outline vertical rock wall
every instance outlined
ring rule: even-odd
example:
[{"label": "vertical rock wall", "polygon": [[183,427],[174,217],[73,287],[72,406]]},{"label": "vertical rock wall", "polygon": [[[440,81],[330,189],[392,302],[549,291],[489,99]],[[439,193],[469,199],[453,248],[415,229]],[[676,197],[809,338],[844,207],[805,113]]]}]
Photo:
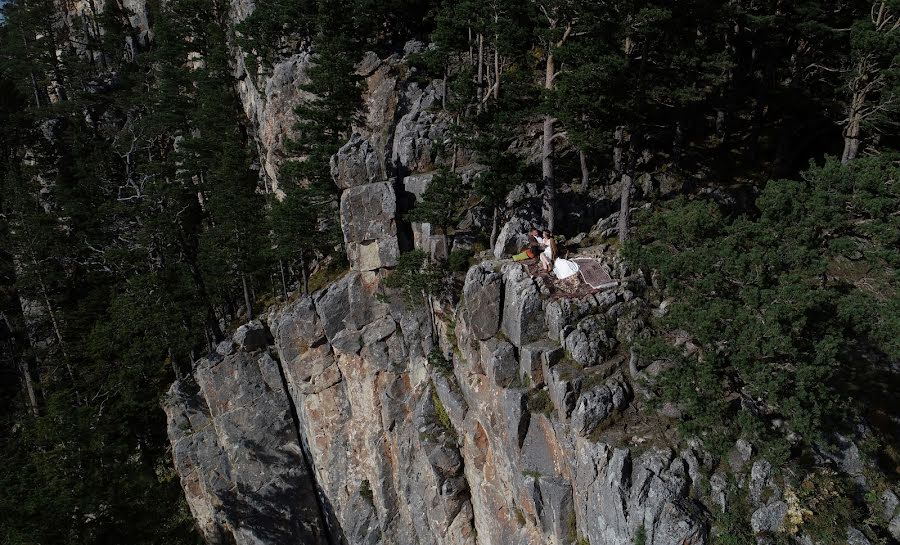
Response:
[{"label": "vertical rock wall", "polygon": [[[437,308],[435,328],[426,304],[408,304],[384,290],[381,283],[406,243],[425,247],[432,234],[426,224],[405,233],[401,216],[428,184],[433,171],[447,158],[438,155],[447,125],[439,110],[441,85],[406,83],[399,78],[400,57],[380,59],[370,53],[358,68],[366,80],[367,116],[332,160],[332,175],[341,191],[341,218],[351,271],[326,288],[273,311],[265,318],[274,340],[268,353],[240,336],[245,348],[200,362],[194,375],[198,388],[176,383],[167,405],[176,464],[194,515],[209,540],[232,539],[238,543],[318,543],[325,537],[339,544],[470,545],[589,543],[593,545],[630,544],[640,530],[650,545],[706,542],[707,528],[702,507],[689,497],[698,485],[684,457],[661,442],[634,453],[620,434],[608,434],[613,422],[634,417],[632,388],[616,352],[617,319],[633,294],[625,288],[573,302],[546,301],[546,288],[514,264],[487,263],[470,270],[458,308]],[[249,118],[255,124],[265,170],[274,180],[291,104],[304,97],[284,94],[302,78],[309,59],[300,55],[277,64],[262,93],[248,77],[239,84]],[[434,354],[443,354],[451,364],[442,366]],[[412,42],[407,53],[423,47]]]}]

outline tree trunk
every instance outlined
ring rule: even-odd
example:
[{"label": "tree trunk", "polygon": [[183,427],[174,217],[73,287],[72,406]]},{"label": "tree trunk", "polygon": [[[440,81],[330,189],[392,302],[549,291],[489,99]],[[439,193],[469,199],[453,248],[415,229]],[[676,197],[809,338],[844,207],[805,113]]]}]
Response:
[{"label": "tree trunk", "polygon": [[301,277],[301,288],[304,295],[309,295],[309,278],[307,264],[305,255],[301,253],[300,259]]},{"label": "tree trunk", "polygon": [[214,308],[210,301],[202,274],[194,261],[195,260],[189,259],[188,264],[190,272],[206,308],[207,318],[206,317],[207,327],[211,332],[215,343],[221,342],[225,337],[219,324],[219,321]]},{"label": "tree trunk", "polygon": [[279,265],[280,277],[283,293],[285,300],[287,300],[288,296],[288,290],[287,286],[285,270],[283,260],[279,260]]},{"label": "tree trunk", "polygon": [[588,167],[586,154],[584,150],[580,148],[579,152],[579,156],[581,169],[582,180],[581,178],[581,189],[584,194],[588,191],[589,183],[589,171]]},{"label": "tree trunk", "polygon": [[[41,96],[35,76],[34,71],[30,71],[29,73],[35,100],[35,106],[40,109],[41,106]],[[29,44],[24,32],[21,32],[22,41],[26,51],[28,50]]]},{"label": "tree trunk", "polygon": [[[543,129],[542,158],[543,202],[543,216],[547,229],[554,233],[555,227],[556,199],[556,192],[553,168],[553,140],[555,120],[550,114],[544,116]],[[555,60],[553,50],[548,48],[545,72],[545,90],[552,90],[555,73]]]},{"label": "tree trunk", "polygon": [[640,151],[640,134],[632,134],[630,140],[628,151],[628,164],[625,172],[622,177],[622,184],[620,202],[620,211],[618,221],[618,229],[619,241],[623,244],[628,240],[629,235],[631,196],[636,168],[637,158]]},{"label": "tree trunk", "polygon": [[716,134],[717,136],[723,144],[726,142],[727,136],[727,118],[726,111],[724,108],[717,110],[716,121],[715,128],[716,126]]},{"label": "tree trunk", "polygon": [[842,157],[842,163],[846,164],[856,158],[858,154],[860,141],[860,124],[858,118],[849,122],[845,131],[844,140],[844,147]]},{"label": "tree trunk", "polygon": [[490,236],[490,248],[492,252],[494,251],[496,244],[499,232],[499,218],[500,214],[499,207],[495,206],[493,210],[492,228]]},{"label": "tree trunk", "polygon": [[674,128],[672,145],[673,159],[675,166],[679,166],[682,160],[683,156],[684,133],[681,121],[676,121]]},{"label": "tree trunk", "polygon": [[429,294],[427,294],[423,289],[422,293],[425,297],[427,302],[430,325],[430,329],[432,334],[433,342],[435,346],[439,345],[434,306],[433,297]]},{"label": "tree trunk", "polygon": [[443,89],[442,96],[442,109],[446,111],[447,105],[448,79],[449,73],[449,67],[445,66],[443,80],[442,85]]},{"label": "tree trunk", "polygon": [[863,110],[866,104],[868,88],[866,82],[869,71],[863,60],[856,67],[856,75],[851,85],[853,92],[848,108],[847,125],[844,131],[844,147],[842,155],[842,163],[846,164],[856,158],[859,151],[861,127],[863,116]]},{"label": "tree trunk", "polygon": [[483,48],[484,42],[482,33],[478,33],[478,53],[477,76],[476,86],[477,106],[476,110],[479,114],[482,110],[484,73],[484,56]]},{"label": "tree trunk", "polygon": [[628,229],[630,218],[631,195],[633,183],[632,179],[628,174],[623,174],[620,201],[620,210],[618,220],[618,237],[620,242],[624,244],[627,240],[629,235]]},{"label": "tree trunk", "polygon": [[615,131],[614,137],[615,141],[613,152],[613,170],[615,178],[620,178],[623,172],[624,139],[624,126],[618,126]]},{"label": "tree trunk", "polygon": [[247,321],[253,320],[254,316],[250,293],[245,273],[241,273],[241,279],[242,283],[245,302],[247,313]]},{"label": "tree trunk", "polygon": [[[48,291],[44,282],[42,275],[38,274],[38,278],[41,290],[42,297],[46,306],[48,314],[50,317],[53,330],[59,344],[65,367],[73,388],[78,404],[81,405],[81,397],[78,389],[74,372],[68,359],[68,354],[65,345],[64,339],[61,332],[61,327],[48,295]],[[37,267],[37,263],[33,258],[33,264]]]},{"label": "tree trunk", "polygon": [[547,229],[554,233],[555,227],[556,201],[556,191],[554,177],[552,156],[553,150],[553,136],[555,119],[551,115],[546,115],[544,119],[543,128],[542,163],[543,199],[543,218]]},{"label": "tree trunk", "polygon": [[173,350],[169,346],[168,351],[168,355],[173,371],[175,378],[180,381],[184,378],[184,374],[181,369],[176,360]]},{"label": "tree trunk", "polygon": [[39,408],[31,374],[30,366],[26,359],[22,358],[18,362],[19,371],[20,371],[26,391],[31,411],[34,416],[39,416]]},{"label": "tree trunk", "polygon": [[496,102],[499,98],[501,77],[500,76],[500,67],[499,44],[499,40],[497,34],[495,34],[494,55],[494,70],[495,82],[493,88],[493,97]]}]

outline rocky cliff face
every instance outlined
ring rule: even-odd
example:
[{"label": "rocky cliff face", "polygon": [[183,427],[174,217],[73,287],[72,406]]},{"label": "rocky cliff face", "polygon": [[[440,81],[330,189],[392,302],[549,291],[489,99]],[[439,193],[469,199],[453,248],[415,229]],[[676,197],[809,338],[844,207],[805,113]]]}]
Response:
[{"label": "rocky cliff face", "polygon": [[[401,252],[416,246],[433,254],[449,251],[427,225],[405,225],[402,215],[431,182],[435,168],[452,162],[442,150],[448,123],[440,111],[441,85],[408,82],[400,54],[383,60],[369,53],[357,69],[367,84],[365,119],[331,161],[332,176],[342,192],[339,208],[351,271],[322,290],[271,310],[262,321],[245,325],[214,354],[198,362],[192,378],[174,384],[166,403],[174,460],[193,514],[208,542],[269,545],[294,543],[464,545],[538,544],[645,545],[701,545],[708,542],[714,513],[729,509],[735,489],[750,495],[748,524],[760,538],[785,528],[795,510],[765,459],[754,459],[751,445],[737,444],[725,472],[696,443],[686,443],[673,431],[676,408],[649,409],[642,383],[658,372],[656,363],[641,369],[624,348],[642,327],[640,315],[652,310],[642,297],[643,281],[626,277],[606,291],[568,299],[552,299],[546,286],[518,265],[490,256],[468,271],[458,305],[409,303],[383,286]],[[260,160],[271,188],[277,190],[277,173],[293,120],[292,106],[308,97],[297,91],[311,58],[300,52],[277,63],[267,77],[250,77],[238,54],[238,87],[260,148]],[[502,229],[497,255],[520,246],[519,234],[530,224],[527,206]],[[480,170],[459,153],[454,163],[465,177]],[[602,247],[585,250],[610,259]],[[236,17],[251,7],[235,4]],[[406,54],[424,46],[410,42]]]},{"label": "rocky cliff face", "polygon": [[[517,265],[489,262],[469,270],[459,305],[436,308],[434,323],[425,304],[409,304],[381,286],[403,247],[443,251],[428,225],[403,226],[402,213],[429,184],[433,170],[450,159],[438,153],[448,124],[439,111],[442,85],[410,83],[400,77],[401,56],[380,59],[370,53],[358,67],[367,84],[365,120],[332,160],[332,175],[342,191],[340,211],[351,271],[330,286],[268,313],[263,324],[248,324],[214,354],[198,363],[192,379],[173,385],[166,407],[175,461],[192,510],[206,538],[213,543],[481,544],[572,543],[581,538],[595,545],[629,543],[642,531],[649,544],[704,543],[709,530],[701,507],[689,494],[698,487],[697,453],[679,452],[659,441],[634,451],[619,421],[641,420],[632,406],[635,391],[616,353],[617,317],[636,300],[628,286],[573,301],[548,301],[546,288]],[[297,91],[310,57],[300,53],[278,63],[267,78],[251,78],[238,60],[239,91],[260,145],[261,161],[275,188],[284,138],[290,134],[293,105],[305,98]],[[457,166],[477,170],[458,155]],[[411,42],[406,54],[424,46]]]},{"label": "rocky cliff face", "polygon": [[[630,544],[641,531],[652,544],[705,543],[708,532],[702,505],[690,497],[700,487],[702,456],[689,448],[679,452],[660,442],[635,449],[632,443],[660,439],[622,434],[625,423],[646,424],[631,406],[634,390],[618,362],[603,359],[599,347],[585,347],[598,364],[586,368],[563,357],[562,342],[578,332],[577,324],[616,314],[629,304],[627,287],[573,301],[543,303],[540,286],[513,264],[498,269],[491,262],[469,271],[462,304],[438,320],[439,342],[433,337],[425,309],[382,298],[379,273],[352,271],[326,289],[272,312],[267,318],[275,343],[246,343],[235,352],[226,342],[219,355],[198,364],[195,392],[182,383],[174,385],[168,409],[176,461],[195,516],[213,541],[228,533],[238,543],[308,543],[327,527],[335,543],[414,543],[431,544],[572,543],[581,538],[593,544]],[[427,356],[434,350],[450,355],[452,367]],[[615,335],[615,321],[603,319],[608,335]],[[318,510],[311,505],[318,489]]]}]

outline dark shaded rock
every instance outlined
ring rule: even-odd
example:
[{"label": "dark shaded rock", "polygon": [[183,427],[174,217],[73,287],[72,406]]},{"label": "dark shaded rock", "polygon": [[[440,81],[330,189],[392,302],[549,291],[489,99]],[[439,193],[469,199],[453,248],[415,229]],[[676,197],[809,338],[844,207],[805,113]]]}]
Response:
[{"label": "dark shaded rock", "polygon": [[236,331],[232,338],[235,344],[245,351],[253,351],[263,349],[269,346],[272,341],[270,334],[264,325],[258,320],[254,320],[239,327]]},{"label": "dark shaded rock", "polygon": [[189,506],[205,538],[211,542],[226,541],[240,545],[289,544],[299,539],[306,543],[323,545],[328,543],[316,498],[312,477],[305,464],[277,364],[268,354],[254,355],[238,351],[217,363],[202,359],[196,366],[195,376],[199,391],[191,389],[186,383],[176,382],[170,390],[164,406],[168,419],[168,431],[176,470],[181,478]]},{"label": "dark shaded rock", "polygon": [[472,268],[468,271],[463,291],[465,305],[468,315],[468,322],[473,333],[477,339],[484,340],[496,334],[500,326],[502,288],[502,277],[485,266],[481,265]]}]

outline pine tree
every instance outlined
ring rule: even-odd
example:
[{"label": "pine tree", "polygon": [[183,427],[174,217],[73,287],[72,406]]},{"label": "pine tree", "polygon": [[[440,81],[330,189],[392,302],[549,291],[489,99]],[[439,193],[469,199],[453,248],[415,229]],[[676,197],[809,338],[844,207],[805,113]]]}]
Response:
[{"label": "pine tree", "polygon": [[449,231],[458,216],[458,208],[463,196],[462,179],[458,174],[442,167],[434,175],[428,186],[422,195],[421,199],[407,215],[407,219],[412,222],[429,223],[440,229],[444,240],[444,248],[449,254]]}]

